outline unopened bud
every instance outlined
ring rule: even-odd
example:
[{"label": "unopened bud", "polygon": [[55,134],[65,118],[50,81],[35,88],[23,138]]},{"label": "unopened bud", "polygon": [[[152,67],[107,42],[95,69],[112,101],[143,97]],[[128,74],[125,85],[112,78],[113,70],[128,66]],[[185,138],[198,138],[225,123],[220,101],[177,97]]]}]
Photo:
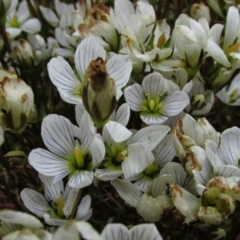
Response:
[{"label": "unopened bud", "polygon": [[106,70],[105,62],[102,58],[98,58],[89,64],[84,80],[82,98],[84,106],[91,117],[96,126],[96,127],[100,128],[104,126],[109,119],[110,116],[114,110],[116,106],[116,89],[115,82],[109,75]]},{"label": "unopened bud", "polygon": [[221,214],[215,207],[200,207],[200,209],[198,213],[198,218],[202,221],[209,224],[217,225],[221,223],[222,221],[226,219],[225,214]]},{"label": "unopened bud", "polygon": [[193,19],[198,20],[203,17],[204,18],[209,22],[207,23],[209,23],[211,19],[210,16],[210,12],[208,7],[202,2],[198,3],[193,4],[190,10],[190,15]]}]

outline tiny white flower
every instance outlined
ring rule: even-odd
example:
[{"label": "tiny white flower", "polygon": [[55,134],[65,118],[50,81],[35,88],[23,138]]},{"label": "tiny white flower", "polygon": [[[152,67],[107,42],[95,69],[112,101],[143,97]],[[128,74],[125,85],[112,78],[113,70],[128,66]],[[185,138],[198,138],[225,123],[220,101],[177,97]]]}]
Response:
[{"label": "tiny white flower", "polygon": [[[13,6],[10,7],[10,9],[8,10],[7,17],[6,17],[6,30],[9,34],[11,38],[14,38],[20,34],[22,30],[23,32],[27,32],[27,33],[35,33],[41,30],[41,24],[40,21],[37,18],[30,18],[30,13],[27,6],[27,1],[22,1],[18,4],[18,1],[16,1],[17,2],[17,5]],[[16,11],[16,7],[18,6],[18,7]]]},{"label": "tiny white flower", "polygon": [[89,185],[93,182],[94,171],[95,167],[102,161],[105,154],[105,148],[101,138],[99,135],[86,135],[84,130],[89,123],[84,119],[86,122],[82,121],[79,128],[70,123],[69,119],[53,114],[51,114],[43,119],[41,131],[43,140],[49,151],[40,148],[32,150],[29,156],[29,163],[41,174],[49,176],[54,176],[53,184],[67,176],[69,179],[69,186],[73,188],[81,188]]},{"label": "tiny white flower", "polygon": [[133,111],[140,112],[140,116],[143,122],[147,124],[147,125],[160,124],[167,120],[169,116],[174,116],[180,113],[187,105],[189,101],[187,94],[181,91],[174,91],[168,94],[168,84],[167,80],[163,78],[161,74],[155,72],[150,74],[143,79],[142,86],[138,84],[134,84],[128,87],[124,90],[124,94],[126,101],[130,107]]},{"label": "tiny white flower", "polygon": [[[53,178],[48,176],[40,175],[40,178],[44,185],[45,197],[41,194],[31,189],[27,188],[23,189],[21,193],[21,197],[23,201],[25,206],[32,212],[38,216],[43,217],[46,223],[52,226],[58,226],[64,224],[67,220],[70,215],[79,191],[80,190],[71,188],[67,185],[64,190],[64,185],[62,180],[58,181],[57,183],[53,184],[52,183]],[[77,220],[87,220],[91,217],[92,209],[90,209],[91,202],[91,198],[88,194],[87,196],[83,197],[79,205],[75,216],[72,216]]]}]

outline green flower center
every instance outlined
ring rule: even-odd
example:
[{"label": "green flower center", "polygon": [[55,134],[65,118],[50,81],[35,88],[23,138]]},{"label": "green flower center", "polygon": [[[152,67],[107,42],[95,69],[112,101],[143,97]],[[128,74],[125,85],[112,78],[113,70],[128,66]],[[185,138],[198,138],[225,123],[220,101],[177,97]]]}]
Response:
[{"label": "green flower center", "polygon": [[143,115],[153,115],[151,114],[164,115],[160,112],[162,112],[163,108],[162,102],[166,95],[166,93],[162,95],[160,94],[155,98],[151,98],[149,94],[147,94],[149,93],[145,94],[145,100],[141,107],[142,112],[140,113]]},{"label": "green flower center", "polygon": [[235,102],[239,97],[238,94],[238,89],[234,89],[228,96],[229,98],[229,102],[230,104]]},{"label": "green flower center", "polygon": [[14,28],[18,28],[22,25],[18,22],[17,17],[18,16],[13,16],[10,21],[9,23],[10,27]]},{"label": "green flower center", "polygon": [[193,109],[197,110],[200,109],[206,105],[205,100],[205,96],[202,94],[198,94],[200,95],[195,95],[192,99],[191,104]]},{"label": "green flower center", "polygon": [[160,169],[158,165],[154,163],[150,164],[146,169],[145,168],[144,175],[151,178],[154,178],[156,175],[157,174],[159,173]]},{"label": "green flower center", "polygon": [[52,207],[50,210],[50,213],[51,217],[65,219],[67,218],[65,217],[63,209],[65,204],[63,198],[63,196],[61,195],[56,198],[55,202],[51,203]]},{"label": "green flower center", "polygon": [[110,168],[108,167],[113,166],[117,167],[118,169],[118,170],[122,168],[118,168],[119,166],[121,167],[121,164],[127,156],[128,155],[127,146],[123,143],[115,143],[111,145],[109,145],[106,143],[105,142],[107,156],[104,165],[105,168]]},{"label": "green flower center", "polygon": [[92,165],[92,157],[90,152],[88,151],[83,151],[83,150],[80,145],[79,140],[76,140],[75,145],[74,153],[70,159],[69,160],[69,167],[71,170],[72,174],[76,172],[74,171],[81,170],[89,170],[91,171],[93,166]]}]

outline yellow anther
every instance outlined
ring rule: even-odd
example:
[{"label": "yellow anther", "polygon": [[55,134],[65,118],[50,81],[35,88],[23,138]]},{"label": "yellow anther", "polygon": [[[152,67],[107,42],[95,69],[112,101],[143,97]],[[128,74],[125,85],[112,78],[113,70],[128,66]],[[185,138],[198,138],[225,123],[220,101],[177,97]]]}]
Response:
[{"label": "yellow anther", "polygon": [[127,150],[122,150],[124,151],[119,152],[116,158],[117,163],[118,162],[122,162],[125,158],[127,155]]},{"label": "yellow anther", "polygon": [[62,218],[64,217],[64,212],[63,211],[64,205],[64,201],[61,195],[57,197],[56,202],[58,216]]}]

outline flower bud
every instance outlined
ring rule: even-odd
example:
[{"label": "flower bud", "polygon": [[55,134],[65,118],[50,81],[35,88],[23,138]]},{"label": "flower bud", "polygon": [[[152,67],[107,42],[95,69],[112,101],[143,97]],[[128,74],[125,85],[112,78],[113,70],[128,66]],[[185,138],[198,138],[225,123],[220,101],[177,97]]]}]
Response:
[{"label": "flower bud", "polygon": [[235,202],[232,198],[232,197],[227,194],[223,193],[222,193],[218,195],[218,198],[216,202],[216,208],[221,212],[226,212],[224,213],[232,214],[234,211],[236,207],[236,203]]},{"label": "flower bud", "polygon": [[190,10],[190,15],[193,19],[198,20],[203,17],[204,18],[208,21],[209,24],[211,19],[210,16],[210,12],[208,7],[202,2],[199,3],[197,3],[193,4]]},{"label": "flower bud", "polygon": [[116,89],[115,82],[109,75],[106,70],[105,62],[102,58],[98,58],[90,62],[84,80],[82,97],[83,103],[87,111],[90,115],[92,119],[96,126],[96,127],[100,128],[104,126],[104,124],[108,121],[111,114],[114,110],[116,106]]},{"label": "flower bud", "polygon": [[34,96],[32,90],[24,81],[20,79],[14,74],[10,71],[6,71],[2,70],[0,72],[0,77],[4,77],[0,81],[0,106],[2,110],[0,121],[3,128],[7,129],[15,133],[20,133],[24,130],[26,126],[28,121],[28,117],[33,105]]},{"label": "flower bud", "polygon": [[32,48],[30,44],[27,40],[23,39],[20,39],[20,40],[13,43],[12,48],[13,48],[12,57],[20,64],[30,66],[34,65],[34,58]]},{"label": "flower bud", "polygon": [[226,219],[226,218],[225,214],[221,214],[215,207],[205,207],[201,206],[199,211],[198,214],[198,218],[202,221],[209,224],[217,225],[219,224]]},{"label": "flower bud", "polygon": [[165,195],[161,195],[156,198],[154,198],[147,193],[146,194],[145,192],[139,200],[139,201],[137,205],[137,212],[142,216],[145,221],[152,222],[158,222],[164,210],[165,209],[169,207],[169,201],[167,196]]}]

